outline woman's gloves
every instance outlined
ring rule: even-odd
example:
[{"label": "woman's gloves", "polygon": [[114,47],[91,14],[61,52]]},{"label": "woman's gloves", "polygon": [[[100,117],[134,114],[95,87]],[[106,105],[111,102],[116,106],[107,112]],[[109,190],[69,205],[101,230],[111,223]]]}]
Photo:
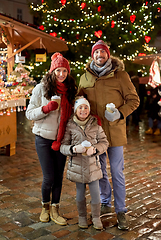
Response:
[{"label": "woman's gloves", "polygon": [[120,113],[117,108],[111,108],[111,109],[113,112],[112,113],[106,110],[105,111],[105,116],[107,120],[112,122],[118,119],[120,119],[121,114]]},{"label": "woman's gloves", "polygon": [[58,103],[55,101],[50,101],[47,105],[42,107],[42,111],[46,114],[50,112],[51,111],[56,110],[58,107]]}]

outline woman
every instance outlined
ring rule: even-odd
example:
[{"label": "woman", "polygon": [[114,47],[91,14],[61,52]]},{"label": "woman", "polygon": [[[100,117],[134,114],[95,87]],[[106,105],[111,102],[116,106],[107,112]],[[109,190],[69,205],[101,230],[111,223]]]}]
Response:
[{"label": "woman", "polygon": [[[72,112],[72,105],[76,95],[77,89],[74,79],[70,75],[70,69],[69,62],[59,53],[54,53],[51,58],[52,59],[51,66],[49,71],[39,84],[33,89],[32,95],[28,106],[26,112],[26,116],[29,120],[33,120],[34,124],[32,132],[35,134],[35,140],[36,150],[38,155],[42,170],[43,174],[42,191],[42,211],[40,217],[40,221],[44,222],[48,222],[50,218],[56,223],[60,225],[66,225],[67,223],[65,219],[59,215],[59,204],[62,186],[63,174],[65,164],[66,160],[66,156],[60,153],[59,149],[64,135],[67,122]],[[61,97],[61,101],[60,105],[55,101],[51,100],[53,95],[57,95]]]}]

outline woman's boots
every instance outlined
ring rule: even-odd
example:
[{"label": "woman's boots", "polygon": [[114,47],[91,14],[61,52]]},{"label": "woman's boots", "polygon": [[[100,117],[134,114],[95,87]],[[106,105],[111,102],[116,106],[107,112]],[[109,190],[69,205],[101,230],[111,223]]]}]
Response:
[{"label": "woman's boots", "polygon": [[67,223],[65,219],[59,215],[59,204],[51,204],[50,212],[50,216],[51,220],[60,225],[67,225]]},{"label": "woman's boots", "polygon": [[79,227],[84,229],[87,228],[88,228],[87,219],[87,214],[86,203],[86,199],[82,200],[84,201],[76,201],[78,211],[79,217],[78,223]]},{"label": "woman's boots", "polygon": [[42,201],[42,211],[40,215],[40,221],[43,222],[49,222],[50,218],[50,202],[46,203],[43,203]]},{"label": "woman's boots", "polygon": [[100,203],[98,204],[91,204],[91,209],[92,217],[93,227],[98,230],[102,230],[103,228],[103,227],[100,217],[100,210],[101,208]]},{"label": "woman's boots", "polygon": [[49,221],[51,217],[51,220],[60,225],[67,225],[67,223],[65,219],[59,215],[59,204],[51,204],[50,206],[50,202],[46,203],[43,203],[42,201],[42,211],[40,215],[40,221],[43,222],[49,222]]}]

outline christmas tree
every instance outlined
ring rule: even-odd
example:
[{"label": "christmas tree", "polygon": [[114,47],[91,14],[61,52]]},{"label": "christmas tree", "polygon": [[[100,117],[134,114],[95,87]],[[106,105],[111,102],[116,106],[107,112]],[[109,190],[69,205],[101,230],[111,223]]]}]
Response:
[{"label": "christmas tree", "polygon": [[[73,0],[70,1],[66,0],[42,0],[42,4],[38,6],[30,5],[31,11],[35,14],[39,13],[42,18],[42,21],[39,27],[41,30],[54,36],[66,41],[69,48],[69,51],[63,54],[70,62],[72,73],[78,80],[80,76],[84,71],[85,66],[90,56],[92,45],[100,39],[104,40],[108,45],[110,49],[111,55],[119,57],[124,61],[127,71],[133,70],[131,69],[137,67],[132,65],[132,59],[140,54],[146,55],[153,53],[157,53],[157,49],[154,47],[149,47],[149,44],[153,42],[160,27],[158,21],[161,9],[161,5],[160,1],[143,1],[139,0],[135,2],[114,0],[100,0],[96,1],[92,0],[77,0],[79,1]],[[145,69],[143,75],[146,74]]]}]

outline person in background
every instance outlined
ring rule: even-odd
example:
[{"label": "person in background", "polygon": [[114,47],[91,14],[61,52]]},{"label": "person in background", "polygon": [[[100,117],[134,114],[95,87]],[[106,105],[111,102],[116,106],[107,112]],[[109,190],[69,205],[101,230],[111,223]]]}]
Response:
[{"label": "person in background", "polygon": [[[108,142],[105,134],[101,126],[97,124],[97,118],[90,115],[90,105],[88,101],[84,98],[80,98],[76,100],[74,107],[74,116],[71,117],[67,125],[66,130],[62,144],[60,149],[61,153],[69,157],[68,167],[67,172],[67,178],[72,181],[76,182],[76,187],[77,191],[76,198],[77,207],[79,215],[79,228],[88,228],[87,219],[86,200],[85,196],[86,184],[90,185],[89,186],[91,197],[91,208],[93,225],[95,229],[101,230],[103,227],[102,223],[100,219],[100,200],[99,183],[99,179],[102,178],[102,173],[100,164],[99,159],[99,155],[103,153],[108,147]],[[86,150],[87,145],[88,149]]]},{"label": "person in background", "polygon": [[[66,225],[67,223],[65,219],[59,215],[59,204],[62,186],[63,175],[66,158],[60,151],[61,140],[63,139],[67,122],[72,113],[72,109],[77,89],[75,81],[70,75],[70,68],[68,60],[59,53],[54,53],[51,58],[51,64],[49,72],[45,75],[39,84],[37,84],[33,90],[29,104],[26,111],[26,117],[30,120],[34,120],[34,125],[32,131],[35,135],[35,141],[36,149],[41,166],[43,175],[42,190],[42,211],[40,217],[40,222],[47,222],[51,219],[56,223],[60,225]],[[51,100],[53,96],[57,96],[55,100]]]},{"label": "person in background", "polygon": [[[139,105],[139,98],[135,88],[131,81],[129,76],[125,70],[123,62],[119,59],[110,55],[110,51],[107,45],[104,41],[100,40],[93,45],[91,53],[91,58],[87,64],[85,73],[81,76],[79,86],[78,95],[86,97],[90,103],[91,107],[91,114],[95,114],[99,116],[101,120],[103,128],[109,142],[109,147],[107,150],[109,160],[113,186],[114,200],[115,210],[117,214],[118,228],[123,230],[128,229],[128,224],[125,213],[127,212],[125,204],[126,191],[125,188],[125,178],[123,173],[124,167],[123,145],[127,144],[126,129],[126,117],[132,113]],[[108,179],[106,168],[106,162],[107,156],[105,151],[100,157],[101,167],[103,174],[103,178],[99,180],[101,203],[101,215],[111,212],[111,186]],[[112,113],[106,110],[106,104],[110,103],[115,104],[115,107],[111,108]]]},{"label": "person in background", "polygon": [[[159,87],[158,87],[154,89],[151,89],[151,91],[149,91],[149,96],[147,98],[146,106],[148,118],[148,123],[149,127],[148,130],[145,131],[146,134],[151,135],[153,134],[157,136],[158,135],[160,135],[161,131],[161,115],[157,113],[161,112],[160,111],[161,99],[161,92]],[[156,128],[155,130],[155,126],[156,124]]]}]

